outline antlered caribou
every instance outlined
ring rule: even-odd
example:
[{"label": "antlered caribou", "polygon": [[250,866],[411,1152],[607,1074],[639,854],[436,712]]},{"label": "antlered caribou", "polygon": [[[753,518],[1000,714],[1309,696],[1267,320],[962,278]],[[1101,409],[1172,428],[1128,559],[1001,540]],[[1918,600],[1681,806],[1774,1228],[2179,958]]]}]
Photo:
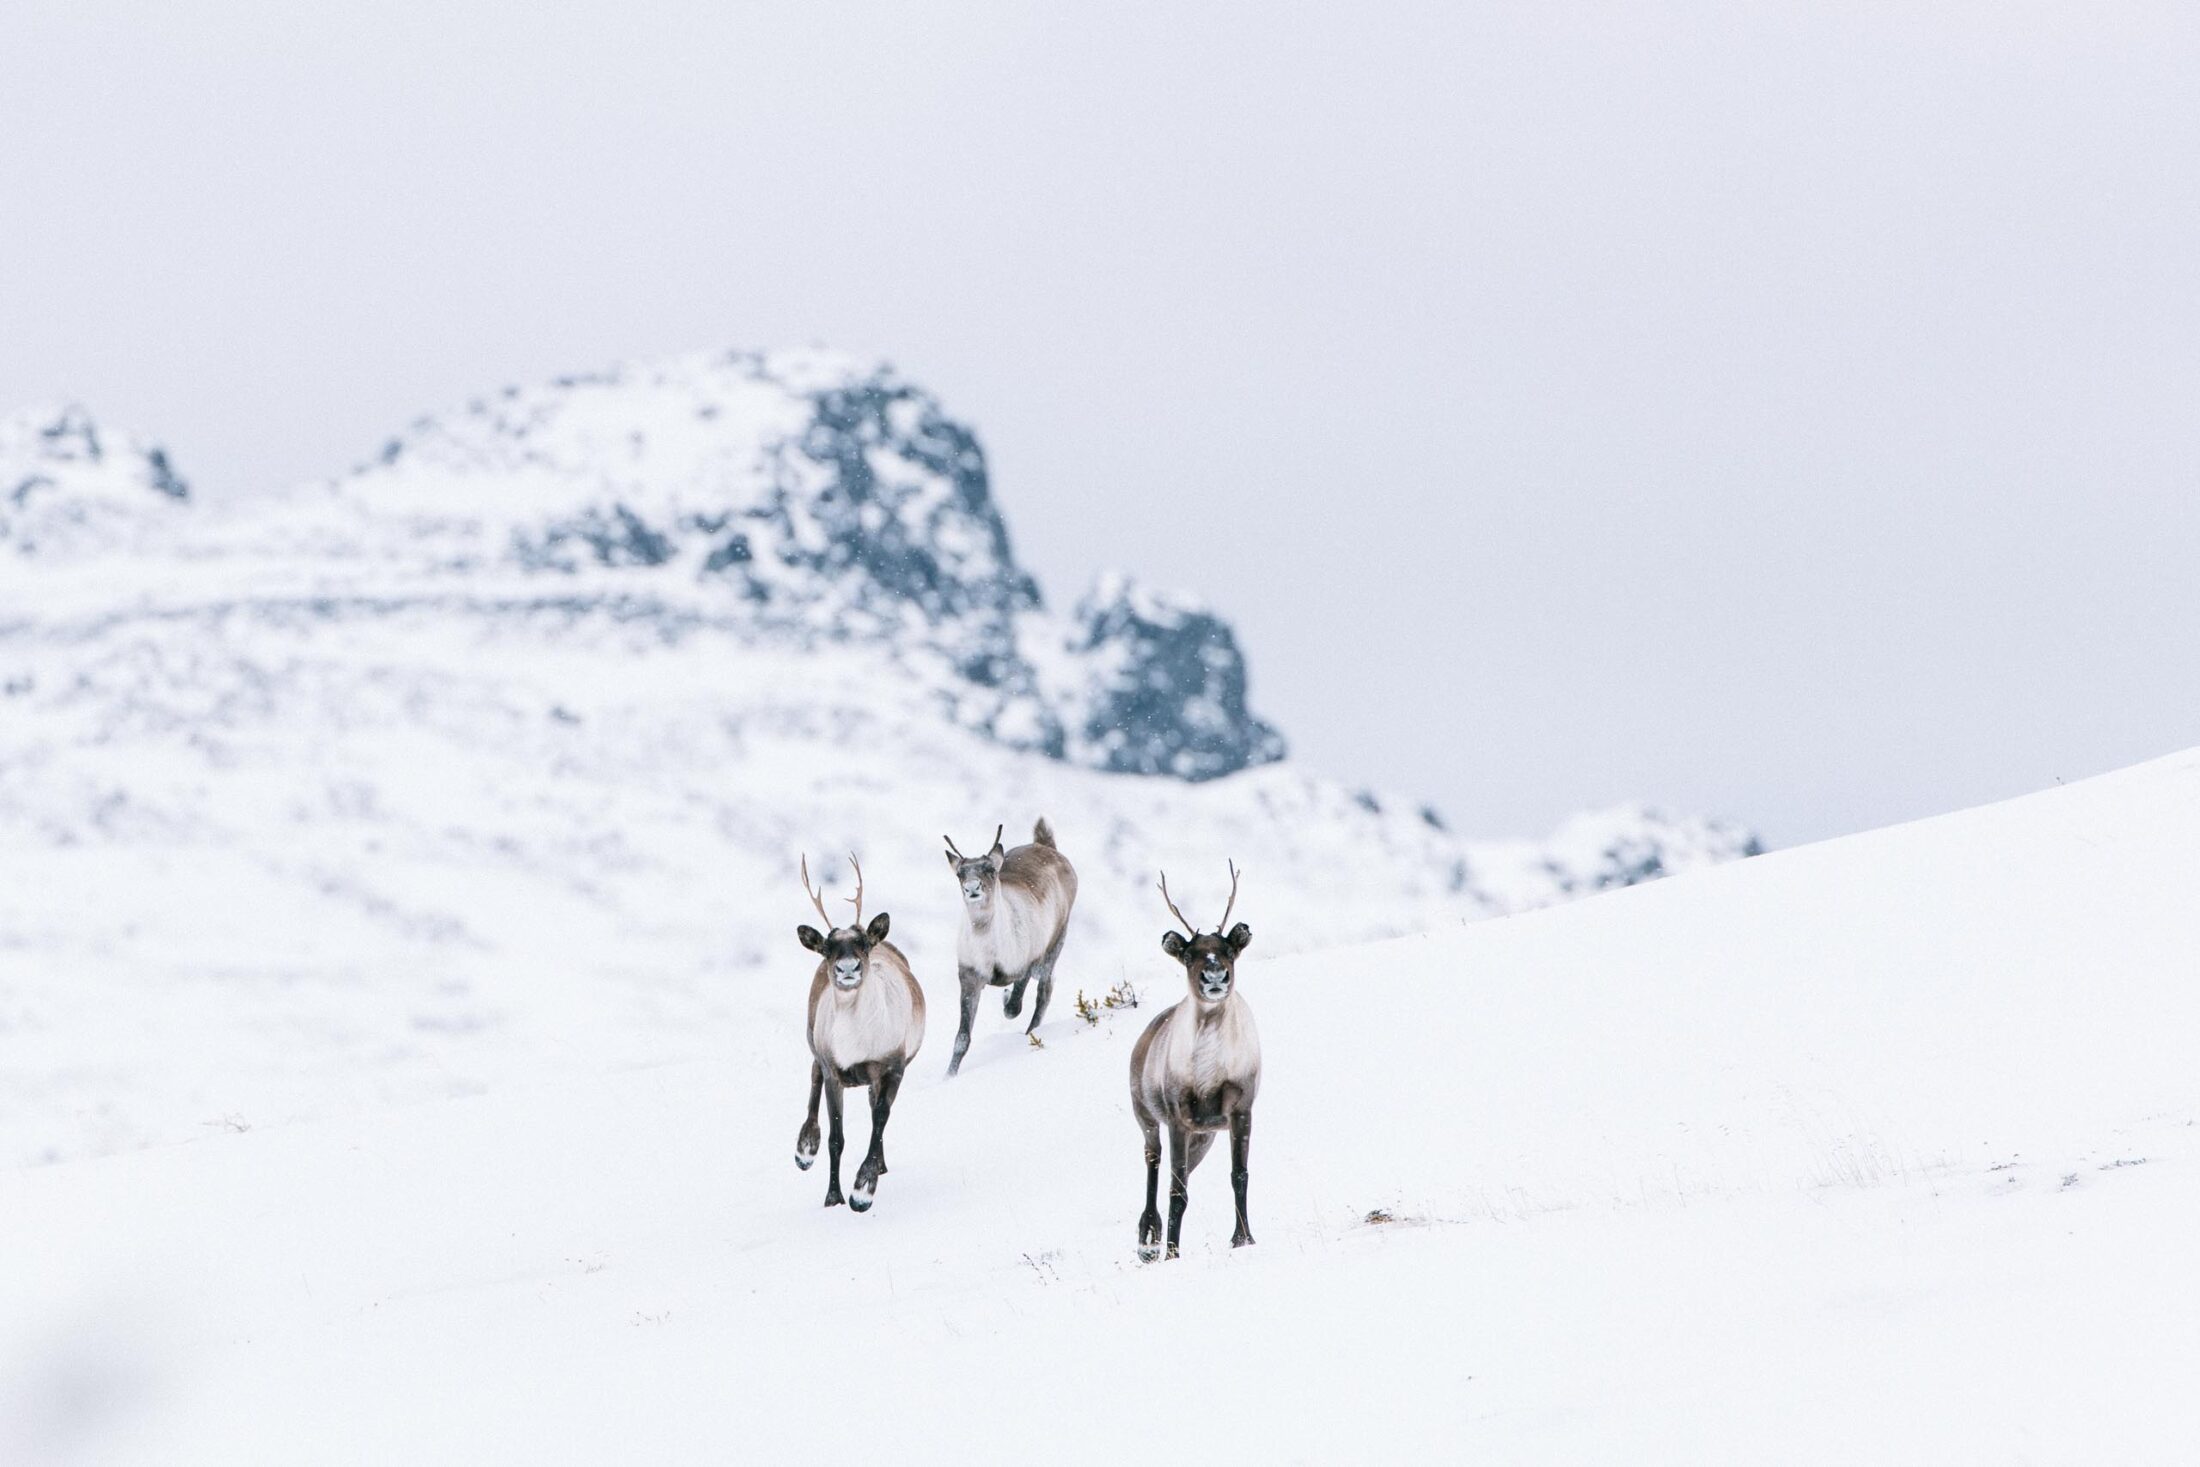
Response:
[{"label": "antlered caribou", "polygon": [[907,1065],[919,1050],[925,1033],[925,999],[903,954],[886,940],[891,918],[883,911],[864,924],[862,913],[863,887],[860,865],[850,856],[856,879],[854,924],[836,928],[826,911],[821,893],[811,886],[804,856],[801,880],[827,931],[799,925],[796,935],[803,947],[820,955],[808,999],[807,1033],[813,1061],[807,1118],[798,1135],[795,1162],[806,1171],[815,1161],[819,1143],[818,1107],[822,1092],[829,1115],[829,1183],[824,1206],[842,1204],[840,1166],[843,1148],[843,1088],[868,1086],[872,1117],[871,1142],[846,1201],[858,1213],[871,1207],[878,1179],[887,1172],[883,1135]]},{"label": "antlered caribou", "polygon": [[1079,886],[1075,870],[1058,849],[1049,823],[1042,817],[1035,823],[1032,843],[1004,851],[999,826],[991,850],[979,858],[965,858],[948,838],[945,858],[956,876],[964,906],[957,947],[961,1005],[959,1026],[948,1073],[955,1076],[968,1049],[980,994],[988,986],[1009,986],[1002,1009],[1010,1020],[1019,1015],[1027,984],[1036,981],[1037,989],[1027,1034],[1037,1031],[1051,999],[1055,970]]},{"label": "antlered caribou", "polygon": [[1248,925],[1229,926],[1240,875],[1232,862],[1230,901],[1214,933],[1204,934],[1180,912],[1161,876],[1161,895],[1185,933],[1166,932],[1162,950],[1184,966],[1189,996],[1155,1017],[1135,1044],[1130,1061],[1130,1100],[1144,1139],[1147,1180],[1138,1236],[1140,1256],[1149,1261],[1158,1256],[1162,1230],[1157,1197],[1161,1128],[1168,1128],[1171,1181],[1166,1256],[1177,1258],[1189,1178],[1221,1131],[1230,1133],[1236,1220],[1232,1247],[1253,1243],[1246,1206],[1252,1111],[1261,1080],[1261,1048],[1251,1009],[1235,988],[1235,962],[1252,940]]}]

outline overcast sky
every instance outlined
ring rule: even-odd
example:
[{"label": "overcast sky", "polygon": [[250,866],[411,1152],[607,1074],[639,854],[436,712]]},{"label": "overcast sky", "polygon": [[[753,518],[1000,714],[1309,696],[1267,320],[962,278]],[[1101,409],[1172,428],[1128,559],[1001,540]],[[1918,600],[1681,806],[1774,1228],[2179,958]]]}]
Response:
[{"label": "overcast sky", "polygon": [[698,347],[825,343],[887,355],[980,430],[1020,549],[1061,604],[1106,565],[1202,593],[1238,622],[1258,702],[1318,767],[1437,804],[1475,834],[1534,833],[1577,807],[1632,797],[1747,819],[1784,844],[2017,793],[2200,742],[2200,7],[2181,5],[1201,6],[412,3],[326,6],[13,0],[0,56],[0,407],[67,397],[162,440],[204,493],[241,493],[349,466],[411,417],[505,383]]}]

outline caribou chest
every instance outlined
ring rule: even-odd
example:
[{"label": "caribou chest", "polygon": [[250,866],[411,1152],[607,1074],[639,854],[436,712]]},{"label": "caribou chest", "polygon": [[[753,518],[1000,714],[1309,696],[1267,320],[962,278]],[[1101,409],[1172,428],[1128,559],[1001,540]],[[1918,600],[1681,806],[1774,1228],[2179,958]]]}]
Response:
[{"label": "caribou chest", "polygon": [[862,984],[851,993],[836,988],[828,981],[811,1014],[811,1044],[815,1056],[842,1071],[880,1060],[911,1057],[915,1047],[909,1043],[914,1013],[907,980],[889,964],[874,961]]},{"label": "caribou chest", "polygon": [[[1211,1102],[1227,1084],[1239,1086],[1248,1102],[1258,1087],[1261,1062],[1259,1040],[1250,1007],[1233,991],[1211,1015],[1201,1016],[1196,1003],[1188,999],[1176,1006],[1166,1032],[1148,1060],[1149,1089],[1166,1102],[1182,1096],[1202,1103]],[[1205,1111],[1206,1104],[1196,1104],[1194,1108]]]},{"label": "caribou chest", "polygon": [[1044,953],[1058,923],[1057,903],[1052,900],[1040,900],[1002,884],[993,900],[991,920],[980,930],[966,912],[958,937],[958,964],[992,979],[996,974],[1019,978]]}]

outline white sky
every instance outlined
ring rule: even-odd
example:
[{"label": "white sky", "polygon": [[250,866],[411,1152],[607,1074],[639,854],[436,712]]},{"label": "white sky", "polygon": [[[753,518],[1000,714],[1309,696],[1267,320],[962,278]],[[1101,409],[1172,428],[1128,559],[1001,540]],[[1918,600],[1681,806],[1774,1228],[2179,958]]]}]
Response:
[{"label": "white sky", "polygon": [[1208,594],[1242,629],[1261,706],[1320,767],[1439,805],[1475,834],[1532,833],[1575,807],[1632,796],[1752,820],[1782,843],[1952,808],[2200,742],[2200,6],[2174,5],[1099,6],[392,3],[353,7],[17,0],[0,19],[0,406],[68,397],[164,441],[203,493],[240,493],[348,466],[411,417],[505,383],[696,347],[825,342],[889,355],[981,430],[1021,550],[1062,604],[1107,564]]}]

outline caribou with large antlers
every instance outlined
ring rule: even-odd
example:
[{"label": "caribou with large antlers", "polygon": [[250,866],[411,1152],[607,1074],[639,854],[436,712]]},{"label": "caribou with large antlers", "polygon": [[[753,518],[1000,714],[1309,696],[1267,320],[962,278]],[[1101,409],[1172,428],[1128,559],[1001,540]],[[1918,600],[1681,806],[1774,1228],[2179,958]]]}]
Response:
[{"label": "caribou with large antlers", "polygon": [[1136,1042],[1129,1065],[1132,1107],[1143,1136],[1147,1173],[1144,1209],[1137,1230],[1140,1257],[1149,1261],[1160,1255],[1161,1223],[1157,1202],[1161,1126],[1168,1126],[1171,1178],[1166,1256],[1176,1258],[1190,1175],[1203,1159],[1217,1132],[1230,1132],[1236,1217],[1232,1247],[1253,1243],[1247,1212],[1248,1165],[1252,1109],[1260,1085],[1261,1048],[1251,1009],[1234,988],[1234,963],[1252,939],[1245,923],[1229,927],[1240,874],[1232,862],[1230,900],[1213,934],[1205,934],[1181,913],[1161,876],[1160,889],[1166,905],[1184,932],[1165,932],[1162,949],[1184,966],[1190,996],[1156,1016]]},{"label": "caribou with large antlers", "polygon": [[815,1161],[819,1143],[818,1107],[822,1092],[829,1114],[829,1183],[824,1206],[842,1204],[840,1166],[843,1148],[843,1088],[868,1086],[872,1116],[871,1142],[846,1201],[858,1213],[871,1207],[878,1179],[887,1172],[882,1139],[906,1066],[919,1050],[925,1033],[925,998],[903,954],[886,940],[891,918],[883,911],[864,924],[862,912],[863,886],[860,864],[850,855],[856,881],[853,925],[835,927],[808,875],[805,854],[801,864],[802,883],[827,931],[799,925],[796,935],[803,947],[820,955],[808,999],[807,1033],[813,1061],[807,1120],[798,1134],[795,1162],[806,1171]]},{"label": "caribou with large antlers", "polygon": [[1004,851],[999,826],[990,852],[976,859],[964,857],[949,838],[945,855],[963,897],[963,917],[957,947],[962,1010],[948,1075],[955,1075],[968,1048],[980,994],[986,986],[1009,986],[1003,1005],[1004,1015],[1013,1020],[1021,1010],[1027,983],[1036,980],[1037,990],[1027,1034],[1037,1031],[1050,1001],[1056,965],[1078,889],[1076,871],[1060,852],[1048,822],[1043,817],[1035,823],[1032,843]]}]

